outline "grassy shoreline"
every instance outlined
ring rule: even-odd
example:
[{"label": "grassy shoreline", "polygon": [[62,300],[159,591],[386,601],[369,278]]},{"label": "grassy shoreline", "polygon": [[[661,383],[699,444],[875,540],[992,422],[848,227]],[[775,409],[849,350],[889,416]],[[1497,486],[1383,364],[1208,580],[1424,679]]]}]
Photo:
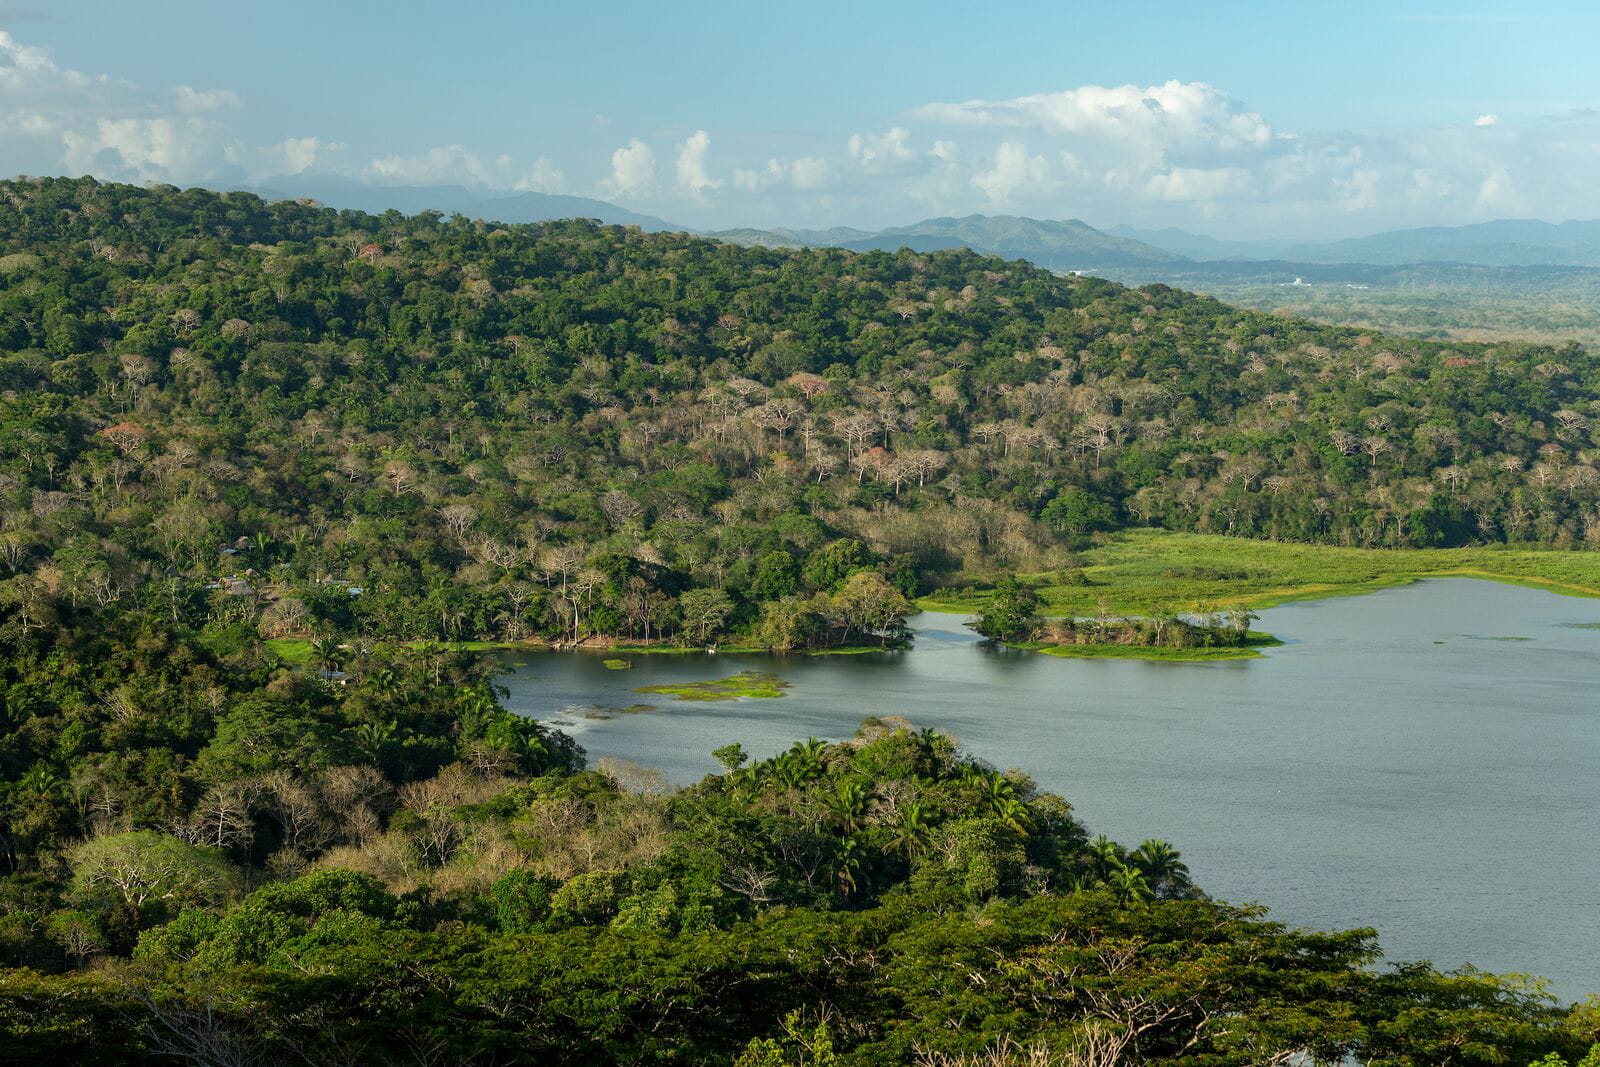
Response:
[{"label": "grassy shoreline", "polygon": [[1261,648],[1281,646],[1284,642],[1269,633],[1251,630],[1243,645],[1181,648],[1110,643],[1054,644],[1048,641],[1007,643],[1007,647],[1019,648],[1061,658],[1134,659],[1157,662],[1187,663],[1232,661],[1261,658]]},{"label": "grassy shoreline", "polygon": [[[1363,549],[1261,541],[1144,529],[1114,535],[1081,554],[1083,565],[1074,584],[1061,583],[1056,575],[1031,575],[1048,616],[1094,615],[1103,596],[1112,612],[1141,615],[1157,607],[1182,611],[1200,603],[1261,609],[1298,601],[1365,594],[1430,578],[1466,577],[1490,580],[1572,596],[1600,597],[1600,552],[1494,548],[1434,549]],[[964,595],[923,597],[917,603],[924,610],[962,613],[979,610],[988,597],[984,591]]]},{"label": "grassy shoreline", "polygon": [[[710,651],[702,646],[684,646],[665,644],[641,645],[625,643],[587,643],[576,647],[564,646],[562,650],[613,656],[706,654]],[[796,649],[781,653],[758,646],[718,646],[715,652],[726,655],[735,654],[817,656],[857,655],[904,650],[906,644],[892,644],[887,646],[872,645],[831,647],[816,649]],[[531,639],[515,642],[467,641],[447,641],[433,642],[439,649],[454,653],[472,653],[551,650],[558,647],[542,640]],[[265,641],[266,647],[285,662],[294,666],[303,666],[311,660],[313,640],[305,638],[272,638]],[[384,642],[401,647],[418,647],[429,642],[419,641]]]}]

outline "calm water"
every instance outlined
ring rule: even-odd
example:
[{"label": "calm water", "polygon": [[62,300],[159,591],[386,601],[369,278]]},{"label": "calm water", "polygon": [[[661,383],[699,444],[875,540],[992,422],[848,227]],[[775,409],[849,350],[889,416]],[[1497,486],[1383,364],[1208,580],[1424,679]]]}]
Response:
[{"label": "calm water", "polygon": [[[1600,989],[1600,627],[1600,602],[1457,578],[1266,611],[1261,626],[1289,643],[1256,661],[1208,664],[1068,660],[984,648],[954,615],[918,615],[914,650],[854,657],[634,656],[630,670],[607,670],[598,655],[543,653],[508,656],[511,706],[573,732],[594,759],[610,756],[658,768],[673,781],[690,782],[715,769],[709,750],[736,739],[754,756],[766,756],[802,738],[847,738],[867,714],[896,714],[953,732],[967,750],[1003,768],[1018,767],[1069,799],[1087,826],[1130,845],[1157,835],[1180,847],[1198,883],[1220,899],[1265,903],[1282,922],[1317,927],[1377,926],[1389,957],[1544,974],[1569,999]],[[691,704],[633,692],[635,686],[710,679],[752,668],[776,673],[793,684],[782,699]],[[628,715],[606,711],[643,702],[656,709]]]}]

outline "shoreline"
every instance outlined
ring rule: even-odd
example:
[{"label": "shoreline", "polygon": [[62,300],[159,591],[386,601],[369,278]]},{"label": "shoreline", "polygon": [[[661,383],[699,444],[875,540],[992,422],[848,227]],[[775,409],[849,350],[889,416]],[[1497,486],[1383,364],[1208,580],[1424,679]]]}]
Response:
[{"label": "shoreline", "polygon": [[[701,655],[846,656],[903,651],[910,647],[909,641],[885,645],[851,645],[814,649],[794,649],[782,652],[757,646],[683,646],[668,644],[641,645],[631,642],[588,640],[576,644],[551,642],[536,638],[517,641],[434,641],[427,639],[373,642],[395,647],[414,648],[430,643],[449,653],[564,652],[621,655]],[[310,660],[312,639],[300,637],[263,639],[264,646],[284,662],[294,666],[303,666]]]},{"label": "shoreline", "polygon": [[[1102,596],[1113,613],[1143,615],[1156,605],[1185,607],[1197,603],[1264,609],[1296,602],[1366,594],[1430,579],[1457,577],[1491,581],[1573,597],[1600,598],[1600,552],[1529,548],[1372,549],[1256,540],[1142,528],[1111,535],[1082,553],[1083,565],[1075,570],[1071,582],[1061,580],[1062,572],[1024,574],[1043,599],[1039,614],[1048,618],[1088,616]],[[988,591],[973,589],[966,595],[948,588],[917,599],[918,608],[949,613],[977,613],[988,600]]]}]

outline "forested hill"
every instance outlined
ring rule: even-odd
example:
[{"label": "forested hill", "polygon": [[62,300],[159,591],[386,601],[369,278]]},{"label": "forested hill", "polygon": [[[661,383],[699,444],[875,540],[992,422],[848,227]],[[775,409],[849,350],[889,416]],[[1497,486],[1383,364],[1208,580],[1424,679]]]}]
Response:
[{"label": "forested hill", "polygon": [[896,596],[979,572],[1062,567],[1072,539],[1123,523],[1361,545],[1600,540],[1593,431],[1600,370],[1583,349],[1425,344],[1245,312],[1161,286],[1134,289],[959,251],[926,254],[749,248],[576,221],[504,227],[429,214],[372,216],[250,196],[45,179],[0,182],[0,553],[9,627],[85,604],[204,597],[268,631],[471,637],[681,634],[702,641],[725,627],[767,627],[766,642],[783,647],[826,633],[887,634]]},{"label": "forested hill", "polygon": [[[893,638],[915,585],[973,569],[1045,565],[1090,530],[1131,520],[1336,539],[1577,536],[1594,489],[1579,481],[1592,367],[1580,351],[1434,349],[1242,313],[1166,289],[1134,291],[976,256],[757,250],[575,222],[516,228],[80,181],[0,182],[0,1060],[57,1064],[730,1064],[745,1067],[1366,1063],[1388,1067],[1597,1067],[1600,1012],[1561,1006],[1531,980],[1407,964],[1380,969],[1373,932],[1305,933],[1204,896],[1172,844],[1092,838],[1063,799],[970,758],[946,735],[878,718],[838,745],[813,739],[754,761],[735,743],[712,752],[724,772],[673,792],[638,767],[589,768],[574,742],[500,706],[487,660],[425,638],[606,636],[708,642],[725,633],[773,647]],[[261,635],[316,636],[314,669],[290,669]]]}]

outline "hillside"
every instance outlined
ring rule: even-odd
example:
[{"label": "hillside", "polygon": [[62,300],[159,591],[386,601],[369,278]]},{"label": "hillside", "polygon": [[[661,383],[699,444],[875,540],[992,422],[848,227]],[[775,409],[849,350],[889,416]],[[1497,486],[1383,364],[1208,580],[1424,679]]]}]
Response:
[{"label": "hillside", "polygon": [[574,222],[494,229],[465,220],[375,218],[250,197],[45,180],[4,184],[0,253],[0,466],[10,593],[37,608],[137,596],[158,574],[186,575],[185,595],[203,598],[219,571],[255,571],[260,597],[223,597],[216,607],[285,635],[321,628],[405,637],[481,638],[690,635],[763,627],[779,643],[884,632],[838,599],[843,575],[868,567],[904,594],[997,570],[1067,567],[1072,545],[1094,531],[1130,524],[1351,545],[1427,546],[1506,541],[1573,545],[1600,540],[1594,428],[1600,369],[1582,349],[1422,344],[1246,312],[1159,286],[1136,290],[975,255],[755,249]]},{"label": "hillside", "polygon": [[[437,215],[378,217],[244,194],[108,185],[85,179],[0,182],[0,1035],[8,1057],[29,1063],[731,1063],[739,1067],[1036,1064],[1058,1061],[1235,1067],[1296,1061],[1482,1066],[1576,1063],[1596,1037],[1592,1010],[1563,1008],[1525,979],[1407,964],[1383,968],[1372,930],[1312,933],[1206,897],[1171,843],[1093,838],[1064,799],[973,759],[942,733],[876,717],[841,744],[812,739],[757,761],[733,743],[712,752],[724,771],[674,791],[635,767],[590,768],[571,738],[506,709],[476,640],[705,645],[724,640],[781,650],[896,640],[913,594],[1003,570],[1049,571],[1055,602],[1074,603],[1090,569],[1144,595],[1151,571],[1091,537],[1130,524],[1358,545],[1573,544],[1600,538],[1593,442],[1598,368],[1580,349],[1426,345],[1249,312],[1159,286],[1138,290],[976,254],[753,248],[580,221],[508,227]],[[1198,593],[1270,581],[1179,563],[1160,571]],[[1263,567],[1313,570],[1300,549],[1267,553]],[[299,669],[270,650],[271,636],[305,645]]]}]

